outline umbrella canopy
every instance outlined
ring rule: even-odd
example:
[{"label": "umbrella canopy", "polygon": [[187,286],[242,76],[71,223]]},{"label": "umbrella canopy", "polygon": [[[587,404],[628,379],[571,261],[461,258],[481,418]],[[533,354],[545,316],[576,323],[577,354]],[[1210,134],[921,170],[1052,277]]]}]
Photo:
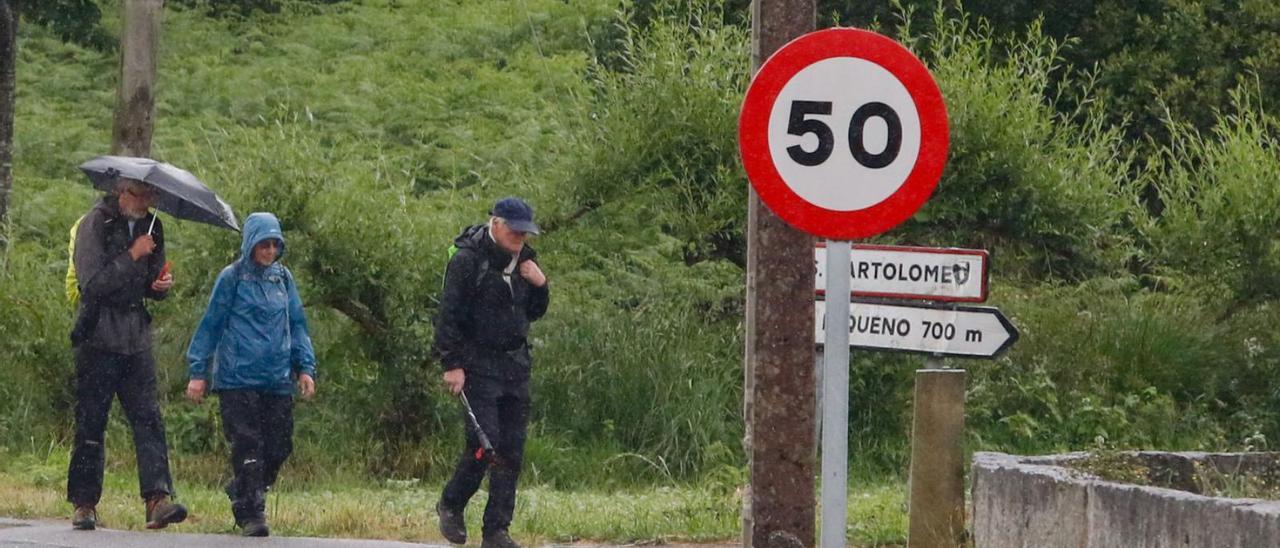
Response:
[{"label": "umbrella canopy", "polygon": [[112,191],[121,177],[141,181],[157,189],[156,208],[179,219],[191,220],[237,231],[240,231],[232,207],[190,173],[173,165],[146,158],[118,156],[100,156],[83,163],[79,167],[90,179],[96,189]]}]

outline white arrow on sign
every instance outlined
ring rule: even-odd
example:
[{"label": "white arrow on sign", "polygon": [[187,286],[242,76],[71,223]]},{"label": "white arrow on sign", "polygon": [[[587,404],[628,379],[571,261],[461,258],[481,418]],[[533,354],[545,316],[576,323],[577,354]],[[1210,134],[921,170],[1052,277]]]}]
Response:
[{"label": "white arrow on sign", "polygon": [[[981,302],[987,299],[989,256],[985,250],[892,246],[859,244],[851,246],[850,285],[852,296],[863,297],[897,298],[968,302]],[[815,262],[818,266],[815,284],[818,295],[825,295],[826,277],[822,265],[826,265],[826,247],[820,242],[815,249]]]},{"label": "white arrow on sign", "polygon": [[[849,346],[865,348],[917,352],[964,357],[994,357],[1010,347],[1019,337],[1018,331],[997,308],[970,306],[941,306],[852,302],[850,306],[849,331]],[[823,344],[826,317],[824,301],[815,301],[816,327],[815,337],[818,344]]]}]

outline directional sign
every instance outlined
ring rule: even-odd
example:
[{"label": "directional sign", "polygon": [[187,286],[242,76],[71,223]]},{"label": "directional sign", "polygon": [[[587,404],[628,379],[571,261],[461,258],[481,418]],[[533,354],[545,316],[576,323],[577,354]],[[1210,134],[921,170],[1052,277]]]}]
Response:
[{"label": "directional sign", "polygon": [[[852,245],[850,264],[850,281],[851,295],[858,297],[873,297],[965,302],[983,302],[987,298],[989,255],[985,250],[869,245]],[[815,282],[818,295],[825,295],[827,283],[825,270],[818,266]],[[824,265],[826,260],[826,245],[820,241],[815,249],[815,264]]]},{"label": "directional sign", "polygon": [[[1018,331],[998,309],[989,307],[951,305],[891,304],[853,302],[850,307],[849,330],[849,345],[856,347],[940,354],[961,357],[991,358],[1001,353],[1013,344],[1019,337]],[[819,344],[824,343],[825,301],[815,301],[816,339]]]},{"label": "directional sign", "polygon": [[804,232],[836,240],[850,240],[880,234],[912,216],[930,196],[942,173],[949,144],[947,115],[940,91],[924,65],[905,47],[882,35],[860,29],[834,28],[803,35],[779,49],[757,72],[745,96],[739,119],[739,147],[746,173],[761,200],[782,219]]}]

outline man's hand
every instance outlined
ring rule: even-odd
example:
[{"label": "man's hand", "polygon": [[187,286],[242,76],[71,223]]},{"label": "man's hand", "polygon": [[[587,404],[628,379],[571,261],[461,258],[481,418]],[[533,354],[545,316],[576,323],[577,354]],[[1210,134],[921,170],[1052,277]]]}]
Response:
[{"label": "man's hand", "polygon": [[529,260],[522,262],[519,266],[520,275],[524,278],[531,284],[536,287],[543,287],[547,282],[546,277],[537,264],[534,261]]},{"label": "man's hand", "polygon": [[151,290],[162,293],[167,292],[173,285],[173,275],[166,273],[165,275],[156,279],[151,285]]},{"label": "man's hand", "polygon": [[130,245],[129,252],[133,260],[136,261],[153,253],[156,246],[152,235],[148,234],[139,237]]},{"label": "man's hand", "polygon": [[446,386],[450,391],[455,396],[462,392],[465,381],[465,374],[462,368],[445,371],[443,375],[443,379]]},{"label": "man's hand", "polygon": [[197,404],[202,402],[205,392],[207,381],[200,379],[193,379],[189,381],[186,391],[186,398]]},{"label": "man's hand", "polygon": [[309,400],[314,397],[316,390],[314,380],[311,375],[303,373],[298,376],[297,384],[301,397],[305,400]]}]

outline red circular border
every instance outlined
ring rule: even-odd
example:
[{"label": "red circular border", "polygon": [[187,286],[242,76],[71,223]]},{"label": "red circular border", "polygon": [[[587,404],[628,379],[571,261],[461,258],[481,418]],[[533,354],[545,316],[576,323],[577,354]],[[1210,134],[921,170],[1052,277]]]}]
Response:
[{"label": "red circular border", "polygon": [[[949,146],[949,129],[946,110],[940,90],[924,65],[907,49],[895,41],[874,32],[848,28],[833,28],[806,34],[788,43],[769,58],[756,74],[747,91],[739,117],[739,149],[747,175],[760,198],[775,214],[798,229],[814,235],[835,240],[853,240],[883,233],[911,217],[929,198],[942,174]],[[819,61],[837,57],[853,57],[867,60],[886,69],[903,84],[915,103],[921,126],[921,143],[916,162],[901,187],[886,199],[870,207],[853,211],[830,210],[806,201],[788,186],[773,163],[769,149],[768,124],[773,106],[785,84],[801,70]]]}]

